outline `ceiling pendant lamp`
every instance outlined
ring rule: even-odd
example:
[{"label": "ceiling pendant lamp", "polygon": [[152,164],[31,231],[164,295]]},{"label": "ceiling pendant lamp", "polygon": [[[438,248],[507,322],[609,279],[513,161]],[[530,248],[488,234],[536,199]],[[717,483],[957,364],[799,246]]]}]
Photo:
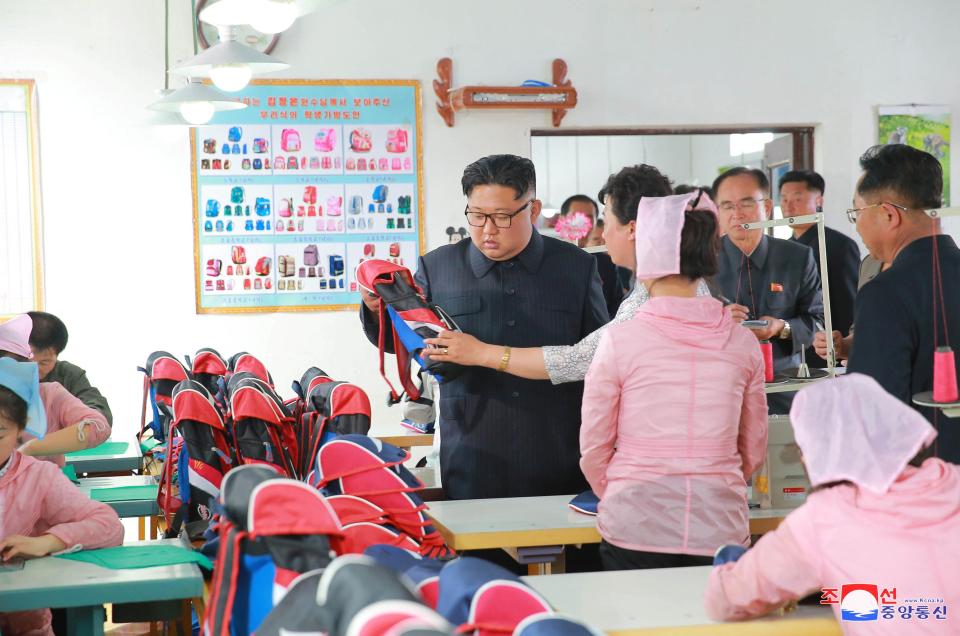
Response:
[{"label": "ceiling pendant lamp", "polygon": [[185,86],[155,102],[148,107],[153,110],[168,112],[177,112],[189,123],[193,125],[200,125],[208,123],[217,111],[239,110],[248,107],[243,102],[230,98],[212,86],[204,84],[197,79],[190,78]]},{"label": "ceiling pendant lamp", "polygon": [[209,77],[218,89],[229,92],[238,91],[246,87],[252,76],[279,71],[289,68],[289,64],[284,63],[239,42],[236,27],[228,25],[218,25],[220,42],[208,48],[176,68],[174,73],[191,77]]}]

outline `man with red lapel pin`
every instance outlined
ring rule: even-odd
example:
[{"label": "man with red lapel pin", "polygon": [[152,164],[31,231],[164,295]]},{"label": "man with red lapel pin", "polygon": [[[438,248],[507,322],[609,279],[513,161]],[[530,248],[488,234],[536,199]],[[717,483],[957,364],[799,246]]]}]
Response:
[{"label": "man with red lapel pin", "polygon": [[[800,365],[800,351],[811,345],[819,323],[823,322],[823,306],[819,275],[812,251],[806,246],[766,235],[762,229],[744,230],[741,225],[770,219],[773,207],[769,181],[762,170],[738,167],[722,173],[712,185],[719,212],[721,230],[727,233],[722,239],[718,273],[714,280],[714,287],[731,302],[729,309],[736,320],[747,323],[759,341],[771,341],[773,350],[774,372],[780,373]],[[769,413],[787,414],[792,400],[794,393],[768,394]]]}]

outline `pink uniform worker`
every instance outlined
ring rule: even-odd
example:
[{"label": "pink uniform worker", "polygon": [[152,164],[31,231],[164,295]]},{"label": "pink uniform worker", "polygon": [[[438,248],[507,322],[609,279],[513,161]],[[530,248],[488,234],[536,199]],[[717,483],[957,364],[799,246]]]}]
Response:
[{"label": "pink uniform worker", "polygon": [[600,553],[606,570],[703,564],[722,543],[749,544],[749,527],[746,481],[763,463],[767,440],[767,408],[764,390],[762,356],[755,337],[733,321],[720,302],[710,297],[696,297],[696,281],[717,271],[717,222],[713,211],[686,209],[694,194],[640,199],[636,222],[637,275],[652,296],[632,320],[607,328],[586,378],[582,410],[581,469],[599,499],[598,528],[603,540]]},{"label": "pink uniform worker", "polygon": [[[804,504],[788,516],[776,531],[767,534],[737,561],[718,566],[710,575],[705,602],[708,615],[715,620],[739,620],[763,615],[791,600],[826,589],[836,590],[838,600],[844,584],[876,584],[879,600],[858,592],[833,608],[845,634],[935,634],[960,633],[960,620],[955,614],[960,608],[960,468],[936,458],[916,459],[918,452],[931,444],[937,433],[924,417],[886,392],[869,376],[855,374],[811,386],[798,393],[791,410],[791,419],[813,489]],[[911,605],[910,618],[903,618],[899,605]],[[878,612],[884,598],[894,608]],[[918,617],[917,605],[925,606],[925,618]],[[943,599],[939,602],[907,602],[920,599]],[[895,589],[895,598],[881,593]]]},{"label": "pink uniform worker", "polygon": [[[94,502],[80,493],[55,465],[26,456],[16,450],[19,435],[30,420],[43,418],[37,364],[0,359],[0,562],[16,558],[36,557],[60,550],[89,549],[118,545],[122,542],[123,528],[115,512],[105,504]],[[0,613],[0,631],[6,636],[52,636],[50,610],[41,609],[23,612]]]},{"label": "pink uniform worker", "polygon": [[[31,422],[22,437],[25,442],[30,442],[22,449],[25,455],[34,455],[63,467],[65,462],[63,453],[97,446],[107,440],[111,433],[111,427],[102,413],[87,406],[58,383],[50,382],[41,385],[40,394],[46,414],[46,422]],[[32,319],[24,313],[0,325],[0,357],[8,357],[20,361],[31,360],[33,355],[28,342],[32,327]],[[43,444],[32,440],[44,437]],[[66,429],[71,432],[60,433]]]}]

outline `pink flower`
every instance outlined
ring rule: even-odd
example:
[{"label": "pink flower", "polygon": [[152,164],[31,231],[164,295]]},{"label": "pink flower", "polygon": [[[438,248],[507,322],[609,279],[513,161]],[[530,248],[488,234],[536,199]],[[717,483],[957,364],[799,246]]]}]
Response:
[{"label": "pink flower", "polygon": [[576,242],[586,237],[590,232],[593,226],[591,218],[580,212],[576,212],[572,214],[560,217],[556,224],[554,229],[560,237],[567,241]]}]

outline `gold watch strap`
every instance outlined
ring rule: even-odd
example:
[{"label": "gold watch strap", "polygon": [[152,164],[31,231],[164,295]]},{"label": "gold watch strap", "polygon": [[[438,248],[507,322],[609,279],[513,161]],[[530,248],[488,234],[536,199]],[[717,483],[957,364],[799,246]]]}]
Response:
[{"label": "gold watch strap", "polygon": [[499,365],[497,372],[504,372],[508,366],[511,354],[511,346],[506,346]]}]

